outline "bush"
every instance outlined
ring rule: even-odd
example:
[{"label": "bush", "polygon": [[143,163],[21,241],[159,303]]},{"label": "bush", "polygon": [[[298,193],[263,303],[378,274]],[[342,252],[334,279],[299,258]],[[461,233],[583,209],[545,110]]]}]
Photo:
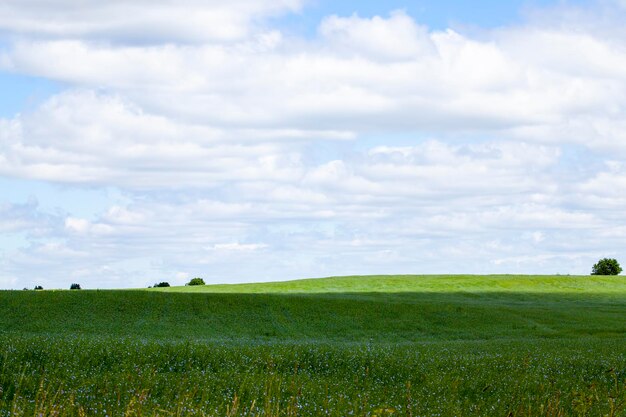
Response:
[{"label": "bush", "polygon": [[201,278],[196,277],[196,278],[191,279],[189,283],[185,284],[189,286],[206,285],[203,279]]},{"label": "bush", "polygon": [[74,283],[72,285],[71,283],[70,290],[80,290],[81,288],[80,284]]},{"label": "bush", "polygon": [[42,286],[38,285],[39,286],[35,286],[34,289],[35,290],[43,290],[44,288]]},{"label": "bush", "polygon": [[165,287],[170,287],[170,284],[167,282],[161,282],[153,285],[154,288]]},{"label": "bush", "polygon": [[593,266],[592,270],[591,275],[619,275],[622,271],[621,267],[616,259],[605,258],[600,260]]}]

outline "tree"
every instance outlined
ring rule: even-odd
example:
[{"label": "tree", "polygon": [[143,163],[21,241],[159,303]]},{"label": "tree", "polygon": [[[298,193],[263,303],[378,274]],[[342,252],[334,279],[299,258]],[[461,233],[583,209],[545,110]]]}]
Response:
[{"label": "tree", "polygon": [[36,287],[35,285],[34,290],[43,290],[43,287],[39,285],[37,286]]},{"label": "tree", "polygon": [[621,267],[616,259],[607,258],[603,258],[594,265],[592,269],[591,275],[619,275],[622,271]]},{"label": "tree", "polygon": [[205,283],[203,279],[198,277],[191,279],[189,283],[185,284],[189,286],[205,285]]},{"label": "tree", "polygon": [[80,290],[81,288],[80,284],[74,283],[72,285],[71,283],[70,290]]},{"label": "tree", "polygon": [[170,284],[167,282],[162,282],[154,284],[153,288],[166,287],[170,287]]}]

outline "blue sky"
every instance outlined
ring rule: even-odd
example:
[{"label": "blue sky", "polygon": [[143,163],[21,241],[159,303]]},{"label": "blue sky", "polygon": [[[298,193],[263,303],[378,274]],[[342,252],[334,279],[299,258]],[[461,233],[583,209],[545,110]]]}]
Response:
[{"label": "blue sky", "polygon": [[0,26],[0,288],[64,288],[77,281],[87,288],[143,287],[162,280],[181,285],[190,277],[201,276],[209,282],[247,282],[347,274],[414,273],[587,273],[598,257],[620,257],[626,240],[626,199],[626,124],[626,39],[621,28],[626,9],[621,1],[438,1],[408,2],[271,0],[219,2],[213,0],[84,2],[58,1],[54,6],[7,0]]},{"label": "blue sky", "polygon": [[558,1],[552,0],[510,0],[506,1],[490,0],[465,1],[453,0],[429,1],[410,1],[392,0],[383,2],[369,0],[356,2],[348,0],[336,1],[319,0],[310,2],[301,13],[291,14],[284,19],[288,28],[297,32],[310,34],[314,33],[320,21],[326,16],[335,14],[345,16],[357,14],[363,17],[384,16],[393,10],[404,10],[422,24],[426,25],[435,30],[445,30],[451,27],[464,26],[482,28],[491,28],[523,22],[528,11],[540,8],[552,7],[566,5],[586,5],[589,1],[581,0]]},{"label": "blue sky", "polygon": [[56,93],[60,92],[62,88],[61,84],[48,79],[12,73],[8,71],[0,71],[0,90],[3,93],[0,99],[0,116],[5,117],[12,117],[17,113],[33,110],[42,102],[47,98]]}]

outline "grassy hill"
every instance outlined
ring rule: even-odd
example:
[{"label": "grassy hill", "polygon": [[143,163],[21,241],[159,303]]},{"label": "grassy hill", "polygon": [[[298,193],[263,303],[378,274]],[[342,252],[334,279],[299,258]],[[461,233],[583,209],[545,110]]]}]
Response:
[{"label": "grassy hill", "polygon": [[568,276],[490,275],[397,275],[387,276],[353,276],[305,279],[280,282],[171,287],[150,289],[153,291],[178,292],[243,293],[359,293],[367,292],[380,293],[421,292],[430,293],[434,292],[449,293],[454,292],[487,293],[500,292],[562,294],[574,293],[597,294],[613,294],[622,297],[626,295],[626,278],[605,276]]},{"label": "grassy hill", "polygon": [[318,415],[399,416],[433,415],[496,416],[626,416],[626,277],[524,276],[355,276],[273,283],[127,290],[35,291],[0,291],[0,415],[111,416],[125,415],[272,416]]}]

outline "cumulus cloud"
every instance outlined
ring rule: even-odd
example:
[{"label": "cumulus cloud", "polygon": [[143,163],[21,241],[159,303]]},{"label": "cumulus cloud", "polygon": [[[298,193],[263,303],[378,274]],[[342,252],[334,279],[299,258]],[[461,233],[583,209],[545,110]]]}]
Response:
[{"label": "cumulus cloud", "polygon": [[384,59],[395,60],[409,60],[421,56],[428,57],[436,52],[435,47],[429,35],[426,27],[420,26],[410,17],[401,11],[395,11],[387,18],[376,16],[370,19],[358,17],[356,14],[348,18],[336,16],[331,16],[324,19],[319,28],[320,33],[328,44],[332,45],[333,49],[348,55],[360,55],[369,56],[376,60]]},{"label": "cumulus cloud", "polygon": [[227,3],[213,0],[186,0],[174,2],[163,0],[144,0],[129,2],[121,0],[102,2],[90,0],[78,2],[70,0],[57,0],[44,2],[33,0],[6,0],[0,6],[0,30],[15,34],[45,37],[68,38],[86,38],[108,40],[116,40],[122,42],[197,42],[211,40],[227,41],[240,39],[248,34],[252,23],[261,18],[298,10],[302,5],[301,0],[231,0]]},{"label": "cumulus cloud", "polygon": [[288,278],[346,273],[444,272],[585,272],[594,256],[609,255],[626,237],[622,219],[626,170],[621,161],[626,154],[626,41],[620,20],[626,13],[616,2],[607,2],[588,15],[567,7],[530,18],[525,24],[476,33],[457,30],[432,31],[401,10],[380,17],[327,16],[312,39],[292,38],[265,18],[301,8],[302,1],[166,2],[140,2],[75,3],[57,0],[51,3],[6,1],[0,7],[0,30],[9,35],[8,46],[0,50],[0,66],[6,70],[61,81],[66,88],[33,111],[0,120],[0,175],[81,187],[116,187],[126,194],[128,204],[115,204],[91,217],[74,214],[70,204],[55,215],[11,202],[0,207],[0,230],[31,232],[28,244],[6,253],[0,271],[13,278],[26,270],[82,279],[90,285],[146,285],[171,276],[179,282],[202,273],[214,281]]},{"label": "cumulus cloud", "polygon": [[[244,130],[227,131],[204,125],[183,124],[166,117],[147,114],[137,107],[117,96],[100,95],[89,91],[66,92],[51,99],[39,111],[1,123],[3,133],[0,137],[0,172],[6,175],[63,182],[90,184],[110,184],[135,187],[185,186],[194,185],[211,186],[227,180],[262,178],[278,180],[298,174],[298,156],[289,145],[279,144],[290,137],[300,141],[301,131],[276,131],[278,138],[271,137],[265,141],[251,140],[256,133]],[[328,132],[319,132],[322,138],[335,136]]]},{"label": "cumulus cloud", "polygon": [[[541,250],[555,257],[576,251],[581,259],[588,261],[590,254],[584,254],[585,241],[566,249],[559,247],[559,242],[572,241],[571,236],[588,236],[594,227],[606,225],[601,218],[535,204],[501,206],[490,210],[467,204],[445,211],[438,205],[408,207],[368,209],[362,205],[350,207],[326,217],[314,217],[302,207],[291,214],[285,211],[290,207],[277,207],[270,202],[258,202],[245,209],[223,210],[223,203],[208,201],[181,203],[165,203],[152,200],[134,203],[127,207],[113,207],[94,220],[72,217],[65,218],[65,228],[50,234],[46,240],[39,240],[9,253],[1,267],[4,275],[17,274],[26,269],[31,272],[22,285],[30,285],[35,278],[49,286],[63,286],[67,279],[79,279],[86,287],[149,286],[155,279],[168,280],[173,284],[184,284],[184,278],[175,278],[178,272],[192,270],[191,274],[203,276],[213,282],[278,279],[344,273],[439,272],[451,255],[458,260],[459,266],[447,265],[447,272],[488,272],[498,260],[525,254],[529,256],[536,254],[538,242],[544,245]],[[510,265],[502,271],[542,272],[530,262],[521,269]],[[607,247],[621,238],[604,236],[602,244]],[[376,216],[366,216],[368,211],[377,210]],[[535,231],[530,237],[527,230]],[[551,236],[543,240],[536,237]],[[560,264],[564,269],[572,266]]]},{"label": "cumulus cloud", "polygon": [[[598,38],[594,33],[532,26],[494,31],[483,37],[475,38],[450,30],[444,32],[428,31],[404,13],[396,12],[385,18],[329,17],[320,24],[320,38],[313,41],[286,40],[275,29],[270,37],[264,32],[254,33],[237,43],[170,44],[141,46],[94,43],[87,39],[18,41],[2,56],[5,67],[39,76],[56,79],[88,89],[98,86],[119,94],[146,113],[215,127],[263,128],[336,131],[347,135],[382,129],[412,129],[456,132],[483,130],[545,142],[558,134],[558,141],[590,142],[601,147],[614,142],[616,133],[606,126],[623,118],[622,106],[626,98],[622,68],[626,62],[626,51],[612,38]],[[570,137],[582,117],[585,126],[597,126],[592,130]]]}]

